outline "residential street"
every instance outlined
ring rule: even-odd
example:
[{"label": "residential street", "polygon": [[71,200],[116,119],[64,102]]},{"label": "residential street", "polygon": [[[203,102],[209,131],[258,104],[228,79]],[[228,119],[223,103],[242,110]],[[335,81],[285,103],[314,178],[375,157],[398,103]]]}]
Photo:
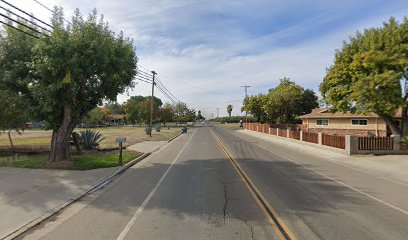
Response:
[{"label": "residential street", "polygon": [[303,151],[268,142],[256,137],[243,134],[238,131],[211,126],[203,126],[194,128],[131,168],[109,185],[72,205],[45,223],[28,232],[22,239],[198,239],[397,239],[405,239],[408,234],[408,185],[352,169],[315,156]]}]

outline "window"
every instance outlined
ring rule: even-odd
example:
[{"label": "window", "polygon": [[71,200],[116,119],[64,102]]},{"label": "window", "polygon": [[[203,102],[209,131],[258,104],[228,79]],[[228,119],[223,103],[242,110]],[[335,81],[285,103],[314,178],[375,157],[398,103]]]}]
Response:
[{"label": "window", "polygon": [[352,125],[368,125],[368,120],[366,119],[353,119],[352,121]]},{"label": "window", "polygon": [[316,125],[321,126],[328,126],[329,125],[328,122],[329,122],[328,119],[317,119],[316,124]]}]

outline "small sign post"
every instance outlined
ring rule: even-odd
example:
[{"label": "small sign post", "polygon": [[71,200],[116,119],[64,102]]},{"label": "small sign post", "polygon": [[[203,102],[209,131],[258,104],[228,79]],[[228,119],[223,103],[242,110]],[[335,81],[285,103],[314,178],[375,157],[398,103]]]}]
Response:
[{"label": "small sign post", "polygon": [[119,143],[119,165],[121,166],[123,165],[122,156],[122,145],[125,141],[126,143],[126,138],[116,138],[116,142]]}]

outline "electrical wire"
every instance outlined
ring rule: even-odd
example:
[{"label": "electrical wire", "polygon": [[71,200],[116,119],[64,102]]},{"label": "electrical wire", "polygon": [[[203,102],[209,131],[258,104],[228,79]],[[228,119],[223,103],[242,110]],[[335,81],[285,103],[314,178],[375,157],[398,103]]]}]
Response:
[{"label": "electrical wire", "polygon": [[29,16],[45,25],[52,28],[54,27],[49,24],[39,19],[23,10],[17,7],[12,4],[11,4],[4,0],[0,0],[0,1],[17,10]]},{"label": "electrical wire", "polygon": [[1,16],[5,18],[22,26],[44,36],[48,37],[50,36],[46,34],[41,32],[36,29],[25,24],[11,18],[1,13],[0,12],[0,16]]},{"label": "electrical wire", "polygon": [[[44,4],[37,0],[33,0],[33,1],[44,8],[52,13],[54,13],[53,10],[48,7]],[[72,23],[64,18],[63,19],[63,20],[70,24],[72,24]]]},{"label": "electrical wire", "polygon": [[25,34],[37,39],[39,38],[39,37],[32,34],[24,31],[18,28],[13,26],[13,25],[6,23],[0,20],[0,24],[1,23],[13,29]]},{"label": "electrical wire", "polygon": [[48,31],[50,33],[52,32],[48,29],[41,26],[37,24],[33,21],[30,20],[18,14],[17,14],[10,10],[2,6],[0,6],[0,8],[8,12],[13,15],[17,16],[17,17],[26,21],[27,22],[31,23],[31,24],[36,26],[40,28],[45,31]]}]

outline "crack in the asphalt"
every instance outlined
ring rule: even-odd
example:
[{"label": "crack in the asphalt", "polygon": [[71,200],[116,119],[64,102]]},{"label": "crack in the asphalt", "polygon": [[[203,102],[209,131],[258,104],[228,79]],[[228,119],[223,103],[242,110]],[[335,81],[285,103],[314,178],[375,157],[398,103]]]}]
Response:
[{"label": "crack in the asphalt", "polygon": [[235,218],[242,221],[243,222],[250,228],[251,234],[251,239],[254,240],[255,240],[253,228],[247,221],[247,220],[244,219],[240,217],[235,216],[234,218]]},{"label": "crack in the asphalt", "polygon": [[226,182],[224,185],[224,196],[225,200],[223,208],[223,213],[224,225],[226,220],[227,207],[229,198],[228,197],[228,185]]}]

